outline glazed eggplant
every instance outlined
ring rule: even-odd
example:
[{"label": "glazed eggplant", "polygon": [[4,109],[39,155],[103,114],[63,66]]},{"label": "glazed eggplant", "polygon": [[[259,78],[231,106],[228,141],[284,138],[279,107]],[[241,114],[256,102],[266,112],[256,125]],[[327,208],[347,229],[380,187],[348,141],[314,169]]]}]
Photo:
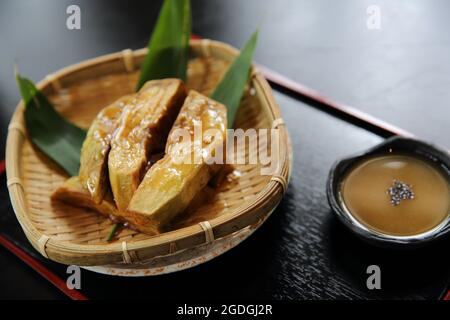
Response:
[{"label": "glazed eggplant", "polygon": [[82,186],[89,191],[94,203],[100,204],[103,199],[108,188],[107,183],[108,182],[107,175],[108,174],[107,167],[108,157],[110,149],[110,144],[112,135],[117,127],[119,118],[125,106],[132,100],[132,96],[125,96],[100,111],[100,112],[94,120],[89,129],[81,150],[79,176],[79,180]]},{"label": "glazed eggplant", "polygon": [[163,148],[164,142],[186,96],[186,90],[182,81],[177,79],[152,80],[145,84],[130,103],[123,109],[118,126],[111,140],[111,148],[108,159],[109,179],[115,202],[120,212],[125,211],[134,193],[138,187],[144,173],[150,153]]},{"label": "glazed eggplant", "polygon": [[[220,163],[209,161],[218,156],[217,150],[223,154],[225,143],[227,123],[227,111],[225,106],[195,91],[190,91],[173,126],[166,144],[166,155],[149,169],[139,187],[132,198],[125,215],[126,220],[143,232],[151,234],[161,233],[172,219],[185,210],[196,194],[205,187],[210,179],[220,167]],[[189,134],[189,142],[179,138],[182,132]],[[196,129],[201,129],[202,136],[200,140],[195,138]],[[207,134],[213,132],[212,136]]]},{"label": "glazed eggplant", "polygon": [[110,193],[106,193],[104,197],[100,203],[95,202],[88,190],[84,187],[78,176],[74,176],[65,181],[64,184],[54,191],[51,197],[53,201],[61,201],[77,207],[83,207],[91,209],[96,211],[108,218],[114,218],[118,217],[117,209]]}]

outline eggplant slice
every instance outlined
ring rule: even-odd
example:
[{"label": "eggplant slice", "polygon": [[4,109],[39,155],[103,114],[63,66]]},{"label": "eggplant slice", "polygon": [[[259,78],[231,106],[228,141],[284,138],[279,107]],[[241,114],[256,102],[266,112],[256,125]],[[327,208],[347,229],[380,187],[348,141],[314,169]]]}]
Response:
[{"label": "eggplant slice", "polygon": [[118,210],[120,214],[125,211],[134,193],[138,187],[145,170],[150,153],[163,148],[164,142],[186,96],[186,90],[182,81],[178,79],[151,80],[145,84],[130,103],[125,106],[119,120],[119,124],[111,140],[111,148],[108,159],[109,177],[111,187]]},{"label": "eggplant slice", "polygon": [[[172,219],[185,210],[196,194],[205,187],[209,180],[220,168],[220,163],[211,163],[211,159],[224,158],[224,153],[227,123],[227,111],[225,106],[195,91],[190,91],[173,126],[166,144],[166,155],[149,169],[139,187],[132,198],[124,218],[142,232],[153,234],[160,233]],[[180,143],[180,136],[183,132],[188,134],[189,138],[188,142],[183,139]],[[196,138],[195,133],[198,129],[202,130],[202,136]]]},{"label": "eggplant slice", "polygon": [[124,96],[112,104],[101,110],[91,125],[89,129],[81,150],[79,177],[79,181],[84,188],[89,192],[95,204],[100,204],[103,199],[108,188],[107,169],[108,156],[110,149],[110,144],[112,135],[117,127],[120,116],[125,106],[132,100],[132,96]]},{"label": "eggplant slice", "polygon": [[88,208],[94,210],[98,212],[106,217],[110,218],[117,217],[117,210],[111,195],[110,193],[106,193],[103,199],[100,203],[96,203],[92,197],[89,192],[83,185],[80,180],[78,176],[74,176],[65,181],[63,185],[53,192],[52,197],[51,195],[52,200],[61,201],[68,204],[78,207],[83,207]]}]

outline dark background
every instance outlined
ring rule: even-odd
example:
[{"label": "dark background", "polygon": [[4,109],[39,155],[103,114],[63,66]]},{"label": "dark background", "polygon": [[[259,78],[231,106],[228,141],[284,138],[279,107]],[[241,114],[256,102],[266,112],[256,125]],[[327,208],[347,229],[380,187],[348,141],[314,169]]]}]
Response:
[{"label": "dark background", "polygon": [[[381,137],[324,113],[299,100],[276,91],[275,95],[287,124],[292,139],[295,158],[291,183],[286,197],[270,219],[249,239],[231,251],[204,265],[175,274],[143,279],[122,279],[98,275],[87,271],[82,272],[82,291],[90,298],[112,297],[185,298],[222,298],[359,299],[395,298],[439,299],[450,280],[447,257],[449,240],[423,250],[403,252],[378,249],[362,243],[341,226],[332,215],[326,201],[325,183],[329,168],[337,158],[368,148],[381,141]],[[450,147],[449,138],[450,64],[449,1],[363,1],[359,0],[333,1],[192,0],[193,32],[203,37],[221,40],[240,48],[255,28],[260,27],[260,37],[255,57],[257,62],[310,87],[335,100],[349,104],[446,148]],[[90,58],[128,48],[137,49],[146,45],[162,1],[122,1],[0,0],[0,121],[2,158],[8,122],[19,99],[13,76],[14,61],[23,74],[36,81],[62,67]],[[64,298],[59,292],[4,249],[0,247],[0,298]],[[28,245],[10,208],[6,187],[2,181],[0,232],[40,259]],[[366,267],[377,263],[382,269],[382,289],[377,291],[366,290]],[[66,9],[71,3],[81,6],[82,30],[66,30]],[[381,30],[368,30],[366,8],[373,3],[381,8]],[[42,260],[50,268],[65,279],[65,267]]]}]

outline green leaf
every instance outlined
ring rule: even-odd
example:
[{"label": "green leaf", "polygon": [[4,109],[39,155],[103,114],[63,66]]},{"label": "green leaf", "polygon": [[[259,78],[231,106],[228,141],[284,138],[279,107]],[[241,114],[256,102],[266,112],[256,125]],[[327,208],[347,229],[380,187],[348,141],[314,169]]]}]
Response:
[{"label": "green leaf", "polygon": [[240,54],[233,62],[220,82],[209,97],[225,105],[228,109],[227,113],[228,125],[231,129],[233,126],[235,117],[248,79],[254,51],[256,46],[258,35],[258,31],[255,31],[245,45]]},{"label": "green leaf", "polygon": [[78,174],[81,147],[86,135],[85,131],[72,124],[60,115],[54,108],[50,102],[35,86],[33,82],[23,77],[16,73],[17,84],[25,105],[24,115],[28,134],[33,142],[41,151],[52,159],[58,164],[69,174],[73,176]]},{"label": "green leaf", "polygon": [[107,242],[111,242],[114,238],[118,230],[120,224],[118,223],[114,223],[109,233],[107,238],[106,239]]},{"label": "green leaf", "polygon": [[148,45],[148,52],[142,64],[140,78],[137,85],[137,91],[141,88],[145,82],[155,79],[170,78],[178,78],[186,81],[186,73],[189,54],[189,42],[191,30],[191,13],[189,0],[165,0],[162,7],[155,27]]}]

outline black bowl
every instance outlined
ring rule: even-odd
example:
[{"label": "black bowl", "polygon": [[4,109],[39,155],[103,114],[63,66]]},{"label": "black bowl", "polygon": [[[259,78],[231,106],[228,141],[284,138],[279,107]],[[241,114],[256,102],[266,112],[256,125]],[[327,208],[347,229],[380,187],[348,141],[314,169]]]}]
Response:
[{"label": "black bowl", "polygon": [[409,138],[395,136],[372,148],[367,151],[335,162],[330,171],[327,183],[327,195],[329,203],[331,207],[341,222],[352,231],[361,238],[373,244],[384,247],[402,248],[419,246],[429,243],[445,236],[450,233],[450,215],[437,226],[430,230],[416,235],[406,236],[397,236],[385,234],[368,228],[358,221],[347,209],[343,202],[340,192],[340,186],[343,180],[351,168],[357,163],[366,158],[386,154],[393,152],[417,157],[432,163],[439,168],[440,168],[450,185],[450,157],[449,153],[434,146],[424,142]]}]

